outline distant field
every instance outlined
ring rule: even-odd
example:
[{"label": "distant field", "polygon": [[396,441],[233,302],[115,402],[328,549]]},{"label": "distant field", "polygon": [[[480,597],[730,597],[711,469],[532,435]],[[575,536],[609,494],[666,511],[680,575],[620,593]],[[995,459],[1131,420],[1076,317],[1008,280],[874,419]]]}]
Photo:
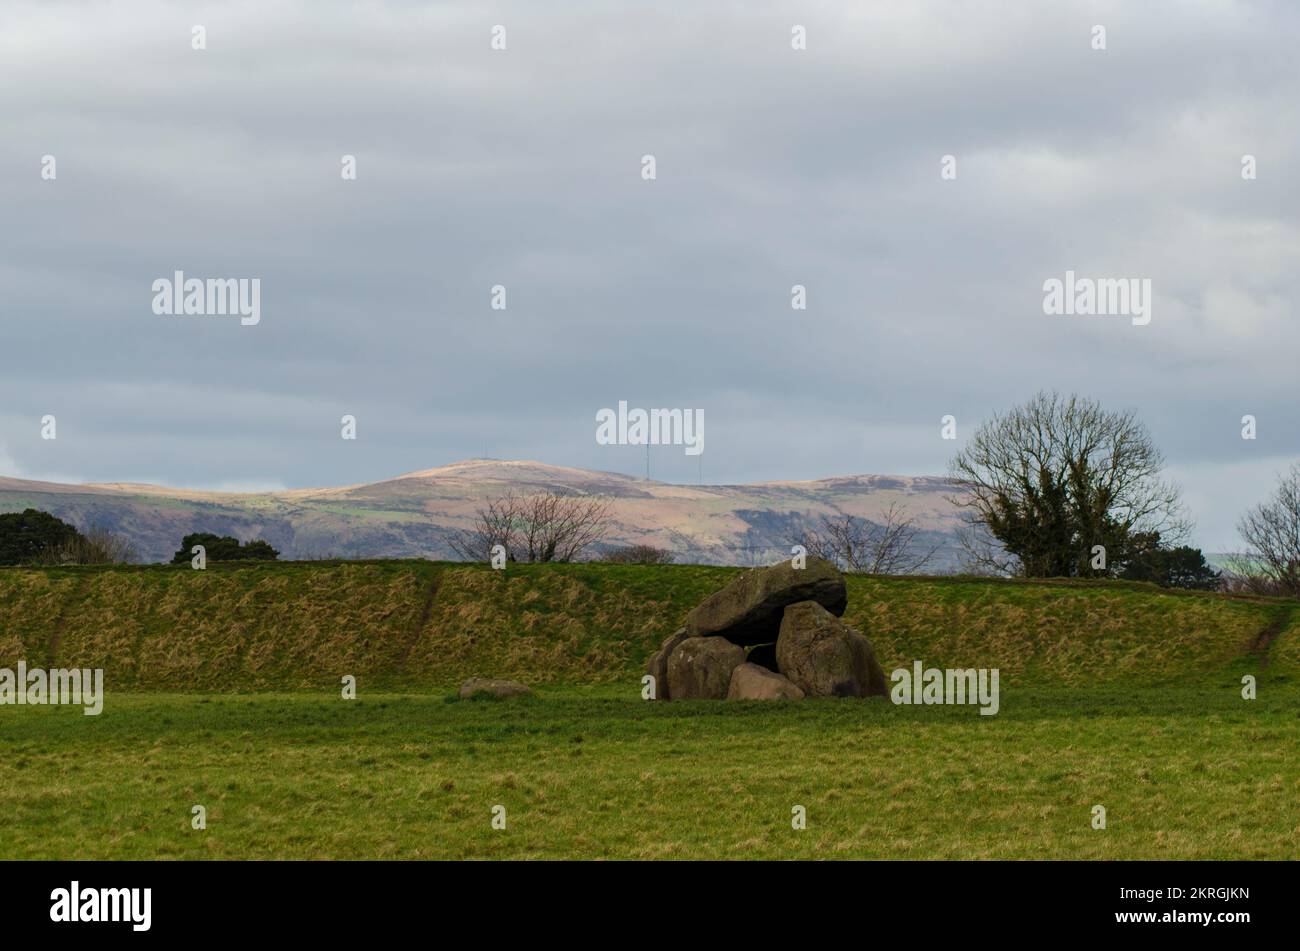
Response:
[{"label": "distant field", "polygon": [[[84,717],[79,708],[0,707],[0,858],[1036,858],[1296,858],[1300,850],[1300,614],[1292,602],[1163,592],[1143,585],[850,577],[850,620],[870,634],[887,670],[920,659],[932,666],[999,666],[1002,710],[985,718],[973,707],[905,707],[878,700],[811,700],[788,704],[641,701],[638,682],[644,658],[695,602],[729,578],[733,569],[586,565],[485,567],[417,562],[226,567],[0,571],[0,665],[104,666],[109,693],[101,717]],[[515,676],[540,686],[537,699],[457,701],[453,685],[469,674]],[[342,701],[337,685],[344,672],[358,676],[359,700]],[[191,806],[207,807],[208,829],[190,829]],[[1240,696],[1244,674],[1258,677],[1258,700]],[[807,830],[789,826],[796,804],[807,809]],[[507,829],[492,829],[492,806],[506,807]],[[1090,827],[1095,805],[1107,809],[1107,829]]]}]

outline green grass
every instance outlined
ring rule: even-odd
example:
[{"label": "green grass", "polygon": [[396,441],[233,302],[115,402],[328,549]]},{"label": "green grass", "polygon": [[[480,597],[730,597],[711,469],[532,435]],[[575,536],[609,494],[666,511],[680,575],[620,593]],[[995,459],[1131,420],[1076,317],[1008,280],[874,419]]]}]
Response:
[{"label": "green grass", "polygon": [[[1279,675],[1264,675],[1259,700],[1245,701],[1229,675],[1182,687],[1041,687],[1003,681],[1001,713],[981,718],[974,708],[897,707],[885,701],[819,700],[792,704],[646,703],[630,687],[556,688],[524,701],[453,701],[443,694],[365,694],[355,701],[311,694],[231,696],[113,695],[98,719],[67,708],[8,709],[0,756],[0,858],[1150,858],[1173,859],[1294,858],[1300,848],[1300,687]],[[207,830],[190,829],[191,806],[207,808]],[[791,808],[807,808],[807,830],[791,830]],[[491,828],[491,809],[506,806],[507,829]],[[1092,807],[1107,808],[1107,829],[1091,828]]]},{"label": "green grass", "polygon": [[[1165,592],[1144,585],[850,577],[848,619],[871,637],[886,669],[906,665],[1000,667],[1001,712],[982,718],[975,707],[903,707],[884,700],[812,700],[786,704],[641,701],[642,661],[694,604],[733,575],[732,569],[685,566],[514,566],[502,573],[475,566],[408,561],[182,568],[0,570],[0,665],[104,666],[108,695],[99,718],[65,707],[0,707],[0,858],[1294,858],[1300,851],[1300,616],[1294,602]],[[519,677],[539,687],[539,697],[510,701],[454,700],[454,684],[471,674]],[[341,675],[358,676],[359,700],[340,699]],[[194,804],[207,808],[207,830],[189,828]],[[1241,679],[1258,677],[1258,700],[1242,699]],[[807,830],[789,826],[795,804],[807,808]],[[1093,806],[1107,808],[1107,829],[1091,828]],[[493,830],[491,809],[506,806],[507,829]]]}]

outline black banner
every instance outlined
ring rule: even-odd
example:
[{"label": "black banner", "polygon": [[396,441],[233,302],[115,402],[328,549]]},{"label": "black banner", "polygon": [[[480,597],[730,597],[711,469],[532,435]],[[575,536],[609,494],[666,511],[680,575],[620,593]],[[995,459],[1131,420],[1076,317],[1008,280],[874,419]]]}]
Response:
[{"label": "black banner", "polygon": [[813,922],[819,934],[919,937],[1042,935],[1044,927],[1068,936],[1133,933],[1229,941],[1260,928],[1279,928],[1293,917],[1294,866],[1286,863],[1125,862],[587,863],[216,862],[212,863],[11,862],[0,864],[0,910],[7,937],[35,933],[82,937],[233,937],[285,934],[339,938],[436,927],[447,936],[475,923],[490,928],[494,940],[513,930],[533,936],[600,922],[631,929],[609,935],[672,931],[676,920],[691,933],[763,931],[777,920]]}]

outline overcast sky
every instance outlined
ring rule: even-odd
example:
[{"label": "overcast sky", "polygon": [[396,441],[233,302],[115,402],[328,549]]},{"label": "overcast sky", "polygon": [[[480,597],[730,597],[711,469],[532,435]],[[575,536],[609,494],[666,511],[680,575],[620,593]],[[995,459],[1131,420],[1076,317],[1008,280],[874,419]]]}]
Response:
[{"label": "overcast sky", "polygon": [[[652,451],[652,476],[673,481],[740,482],[864,473],[943,474],[954,451],[985,416],[1051,386],[1138,411],[1161,445],[1198,521],[1195,541],[1212,551],[1235,546],[1234,522],[1300,454],[1297,294],[1300,256],[1300,4],[1206,2],[592,3],[7,3],[0,7],[0,340],[0,474],[66,481],[143,481],[190,487],[298,487],[372,481],[481,454],[643,474],[644,449],[595,443],[596,411],[617,406],[703,409],[706,452],[697,459],[672,446]],[[1150,278],[1152,322],[1043,314],[1043,282],[1072,269],[1082,276]],[[260,278],[262,321],[154,315],[152,282],[178,269],[193,277]],[[340,439],[341,415],[357,416],[358,439]],[[791,310],[791,285],[807,286],[807,310]],[[943,415],[957,417],[958,441],[939,438]],[[44,414],[57,416],[57,440],[39,438]],[[1258,439],[1241,439],[1242,415],[1258,418]],[[956,156],[957,179],[940,178],[942,156]],[[1257,180],[1242,180],[1244,154],[1256,156]],[[495,284],[506,286],[506,310],[489,307]],[[356,181],[339,174],[345,154],[356,155]],[[192,50],[192,26],[206,27],[206,50]],[[807,49],[791,49],[794,25],[806,27]],[[505,26],[506,50],[491,49],[494,25]],[[56,179],[41,178],[44,155],[56,157]],[[645,154],[656,157],[656,180],[641,177]],[[1106,27],[1106,50],[1092,49],[1096,24]]]}]

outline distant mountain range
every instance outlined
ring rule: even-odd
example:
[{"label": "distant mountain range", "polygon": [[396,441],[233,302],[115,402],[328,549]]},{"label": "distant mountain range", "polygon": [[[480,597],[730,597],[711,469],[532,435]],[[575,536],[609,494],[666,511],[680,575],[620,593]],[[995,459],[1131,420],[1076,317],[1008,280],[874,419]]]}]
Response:
[{"label": "distant mountain range", "polygon": [[447,540],[455,531],[469,527],[483,502],[509,492],[551,491],[605,496],[611,500],[615,527],[606,545],[643,543],[672,550],[679,562],[743,565],[771,562],[788,554],[791,535],[804,520],[838,512],[874,518],[896,501],[918,520],[922,543],[941,549],[930,571],[951,568],[957,557],[954,539],[957,512],[949,500],[957,489],[950,480],[934,477],[859,475],[807,481],[708,486],[668,484],[619,474],[553,466],[536,462],[476,459],[399,476],[382,482],[331,488],[245,493],[198,491],[125,483],[72,485],[0,477],[0,513],[37,507],[84,529],[95,524],[127,537],[147,561],[169,561],[185,534],[202,531],[270,542],[286,558],[371,558],[394,557],[455,558]]}]

